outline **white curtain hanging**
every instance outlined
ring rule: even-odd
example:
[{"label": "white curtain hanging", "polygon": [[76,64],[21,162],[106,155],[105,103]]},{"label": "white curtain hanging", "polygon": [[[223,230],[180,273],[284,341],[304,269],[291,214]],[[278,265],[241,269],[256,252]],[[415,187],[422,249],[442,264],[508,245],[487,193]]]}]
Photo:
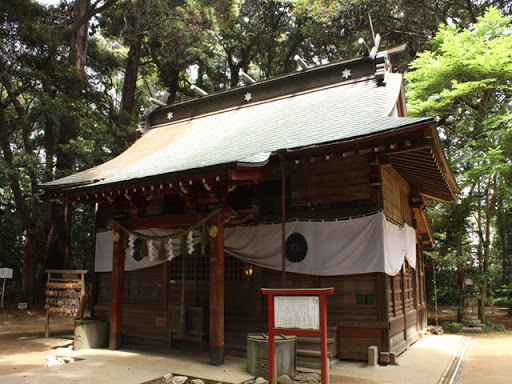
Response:
[{"label": "white curtain hanging", "polygon": [[[416,239],[414,229],[407,225],[400,227],[388,221],[383,213],[370,216],[347,220],[316,222],[298,221],[286,223],[286,238],[296,231],[305,237],[308,245],[307,255],[303,261],[294,263],[286,260],[286,271],[305,274],[329,276],[381,272],[395,276],[400,270],[405,257],[414,269],[416,265]],[[270,269],[281,270],[281,224],[270,224],[268,225],[244,226],[225,229],[225,251],[230,254],[245,261]]]},{"label": "white curtain hanging", "polygon": [[[400,227],[387,220],[382,212],[370,216],[346,220],[316,222],[302,221],[286,222],[286,238],[296,232],[304,236],[308,245],[308,251],[303,261],[294,263],[286,260],[286,271],[311,275],[328,276],[381,272],[391,275],[397,275],[406,258],[411,267],[416,268],[416,238],[414,229],[406,224]],[[281,270],[281,224],[262,224],[225,228],[224,248],[226,253],[252,264],[275,270]],[[113,239],[113,231],[97,233],[95,272],[103,272],[112,271]],[[150,261],[148,256],[139,261],[135,260],[127,248],[125,270],[134,270],[157,265],[163,262],[157,259]],[[156,229],[140,231],[145,234],[161,236],[170,234],[174,230]],[[179,249],[181,239],[174,239],[173,243],[174,253]],[[200,242],[200,232],[194,231],[194,245]],[[154,254],[158,255],[159,242],[153,242]]]},{"label": "white curtain hanging", "polygon": [[[108,231],[104,232],[97,232],[96,237],[95,272],[108,272],[112,271],[113,250],[113,231]],[[126,248],[125,259],[125,271],[136,270],[162,264],[166,260],[158,260],[158,256],[160,245],[160,241],[147,241],[148,247],[151,243],[151,249],[148,249],[148,257],[145,257],[140,260],[135,260],[133,252],[130,252],[130,248]],[[155,228],[137,231],[146,235],[155,236],[168,236],[178,230]],[[172,239],[172,247],[173,249],[172,256],[168,250],[165,259],[170,260],[179,254],[181,238]],[[200,242],[200,231],[193,231],[193,242],[195,246]],[[164,241],[164,246],[169,249],[170,245],[170,241]],[[149,257],[152,253],[153,257]]]}]

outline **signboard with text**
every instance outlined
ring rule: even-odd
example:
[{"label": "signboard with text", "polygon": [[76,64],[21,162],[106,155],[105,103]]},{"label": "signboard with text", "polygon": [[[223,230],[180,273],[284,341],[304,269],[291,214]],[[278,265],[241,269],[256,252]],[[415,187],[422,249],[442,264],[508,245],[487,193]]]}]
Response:
[{"label": "signboard with text", "polygon": [[7,268],[0,268],[0,278],[9,279],[11,279],[13,275],[13,269]]},{"label": "signboard with text", "polygon": [[274,306],[275,328],[296,329],[311,329],[316,330],[320,329],[320,321],[319,296],[274,296]]},{"label": "signboard with text", "polygon": [[275,384],[277,374],[276,369],[275,341],[274,337],[276,334],[285,335],[314,336],[320,337],[321,367],[321,380],[322,384],[329,384],[329,364],[327,352],[327,319],[326,296],[333,294],[335,288],[291,289],[277,289],[261,288],[263,294],[268,295],[268,332],[269,336],[268,347],[268,378],[269,384]]},{"label": "signboard with text", "polygon": [[0,307],[3,308],[4,306],[4,302],[5,284],[5,280],[8,279],[12,279],[13,273],[13,269],[7,268],[0,268],[0,278],[3,278],[3,283],[2,287],[1,296]]}]

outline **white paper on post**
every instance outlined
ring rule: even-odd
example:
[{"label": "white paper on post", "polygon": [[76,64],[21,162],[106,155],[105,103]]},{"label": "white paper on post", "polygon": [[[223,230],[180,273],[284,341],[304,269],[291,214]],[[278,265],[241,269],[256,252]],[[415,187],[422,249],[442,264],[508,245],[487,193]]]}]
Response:
[{"label": "white paper on post", "polygon": [[320,329],[320,318],[319,296],[274,296],[274,314],[275,328],[292,329],[309,329],[316,330]]}]

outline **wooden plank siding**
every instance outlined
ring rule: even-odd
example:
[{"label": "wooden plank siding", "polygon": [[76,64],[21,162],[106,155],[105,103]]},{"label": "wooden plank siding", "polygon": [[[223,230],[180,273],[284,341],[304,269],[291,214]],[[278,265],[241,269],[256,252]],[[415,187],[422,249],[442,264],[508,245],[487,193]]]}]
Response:
[{"label": "wooden plank siding", "polygon": [[[346,276],[321,277],[287,273],[287,285],[291,288],[335,287],[335,295],[329,297],[327,302],[329,327],[336,327],[337,357],[347,360],[366,360],[368,346],[377,345],[380,351],[390,351],[400,353],[418,338],[422,325],[418,323],[416,272],[407,264],[405,273],[401,272],[396,276],[387,276],[381,273]],[[157,282],[161,275],[161,266],[127,272],[125,291],[123,335],[127,341],[151,343],[166,343],[168,336],[167,329],[158,322],[158,318],[166,318],[169,314],[162,310],[160,301],[161,291]],[[260,287],[280,287],[280,272],[261,268],[259,274],[261,280],[226,281],[225,308],[226,327],[225,334],[227,352],[240,355],[244,354],[246,333],[266,331],[266,311],[267,305],[260,293]],[[109,310],[111,277],[109,273],[99,273],[97,277],[98,287],[96,294],[95,316],[107,318]],[[185,302],[189,305],[208,306],[208,281],[185,281]],[[168,283],[168,307],[181,304],[181,283],[177,281]],[[357,295],[374,295],[374,304],[358,304]]]},{"label": "wooden plank siding", "polygon": [[[317,276],[286,273],[287,288],[321,288],[334,287],[335,293],[327,298],[328,324],[333,331],[335,351],[338,358],[349,360],[367,360],[369,346],[376,345],[380,352],[402,352],[419,337],[421,329],[426,326],[426,297],[422,245],[418,244],[418,266],[414,271],[407,263],[400,273],[394,276],[377,273],[343,276]],[[290,213],[299,213],[301,218],[330,217],[348,209],[360,214],[383,207],[384,213],[396,222],[412,224],[412,211],[409,205],[410,187],[391,166],[380,166],[381,183],[370,184],[370,171],[376,167],[370,164],[370,155],[346,157],[337,157],[327,160],[301,161],[299,165],[291,165],[288,175]],[[127,341],[163,343],[168,340],[166,321],[170,318],[169,310],[181,304],[183,288],[185,305],[208,308],[210,304],[209,267],[210,259],[208,249],[204,256],[197,252],[185,258],[179,256],[161,265],[125,273],[123,335]],[[261,295],[261,288],[281,288],[281,272],[250,265],[225,254],[224,292],[225,353],[245,356],[247,334],[266,331],[267,309],[266,296]],[[280,211],[280,190],[272,175],[255,187],[247,187],[248,199],[258,203],[265,217],[271,219]],[[95,295],[94,316],[109,317],[112,286],[111,273],[97,273],[97,285]],[[312,204],[313,208],[301,209],[302,205]],[[347,206],[332,204],[346,201]],[[368,202],[360,205],[355,200]]]},{"label": "wooden plank siding", "polygon": [[348,158],[339,157],[326,161],[302,162],[290,170],[291,206],[302,206],[310,204],[323,204],[337,202],[364,200],[369,200],[371,195],[370,180],[370,168],[367,154],[360,156],[352,156]]},{"label": "wooden plank siding", "polygon": [[390,166],[382,166],[381,171],[383,199],[384,213],[389,217],[399,223],[406,223],[412,226],[412,211],[409,204],[410,187],[407,183],[398,173],[395,169]]},{"label": "wooden plank siding", "polygon": [[387,276],[387,287],[389,322],[389,351],[399,354],[406,350],[411,344],[418,340],[422,327],[418,322],[418,306],[417,301],[416,280],[417,272],[405,261],[403,268],[396,276]]}]

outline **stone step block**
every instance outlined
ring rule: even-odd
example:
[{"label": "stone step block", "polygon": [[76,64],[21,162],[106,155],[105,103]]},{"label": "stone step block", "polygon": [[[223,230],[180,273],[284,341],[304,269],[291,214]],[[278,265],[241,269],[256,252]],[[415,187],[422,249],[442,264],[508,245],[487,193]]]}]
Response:
[{"label": "stone step block", "polygon": [[476,327],[481,325],[481,321],[479,320],[462,320],[462,323],[467,326],[472,327]]}]

